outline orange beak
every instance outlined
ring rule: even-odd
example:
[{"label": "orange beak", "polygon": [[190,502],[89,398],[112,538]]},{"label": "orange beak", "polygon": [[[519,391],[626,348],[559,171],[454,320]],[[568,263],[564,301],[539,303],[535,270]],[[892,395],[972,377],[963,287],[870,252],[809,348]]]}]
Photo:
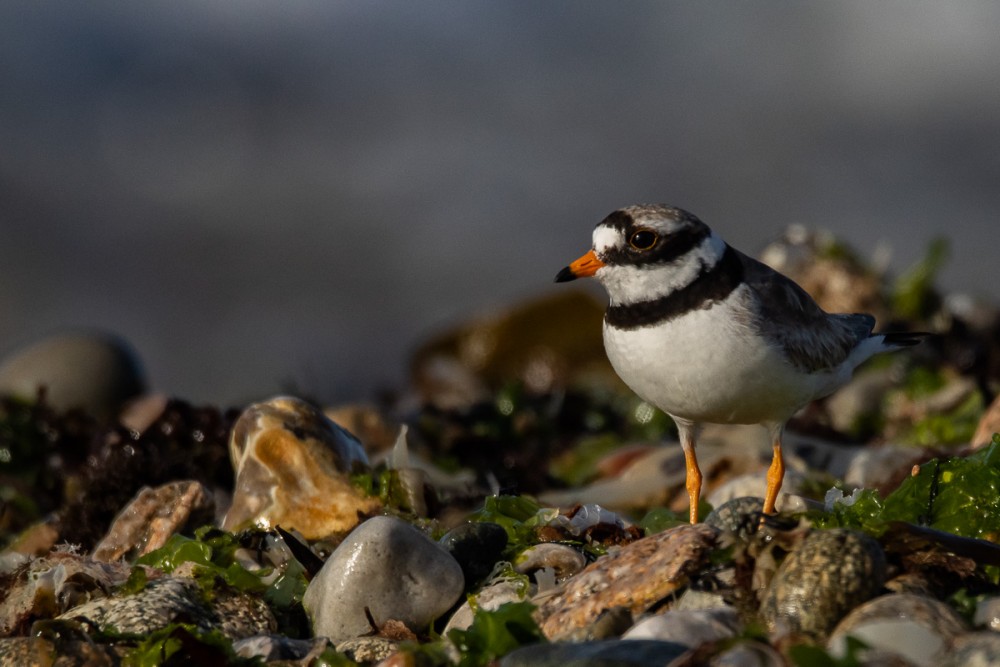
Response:
[{"label": "orange beak", "polygon": [[560,271],[555,278],[555,282],[565,282],[573,280],[577,278],[593,276],[597,271],[605,265],[596,255],[593,250],[591,250]]}]

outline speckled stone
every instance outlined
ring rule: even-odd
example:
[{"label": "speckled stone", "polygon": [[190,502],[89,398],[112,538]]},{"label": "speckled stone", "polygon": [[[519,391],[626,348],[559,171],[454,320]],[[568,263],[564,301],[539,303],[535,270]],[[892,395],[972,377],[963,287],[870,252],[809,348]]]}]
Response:
[{"label": "speckled stone", "polygon": [[716,543],[718,532],[713,528],[701,524],[680,526],[633,542],[600,558],[565,583],[562,589],[541,603],[535,615],[543,632],[551,640],[586,639],[588,629],[605,611],[621,608],[636,616],[685,586],[690,575],[701,570]]},{"label": "speckled stone", "polygon": [[845,614],[880,591],[886,579],[886,558],[877,541],[861,532],[843,529],[815,530],[806,537],[798,549],[787,556],[774,575],[761,606],[761,614],[772,636],[804,635],[815,639],[824,638]]},{"label": "speckled stone", "polygon": [[362,664],[374,664],[386,659],[398,651],[400,642],[383,637],[372,636],[374,637],[361,637],[344,641],[336,645],[336,650],[350,659]]},{"label": "speckled stone", "polygon": [[955,639],[951,648],[942,659],[940,663],[940,667],[991,667],[1000,664],[1000,633],[987,631],[964,634]]},{"label": "speckled stone", "polygon": [[852,636],[862,640],[872,649],[884,653],[895,654],[920,667],[931,667],[939,664],[953,641],[966,630],[965,623],[951,607],[941,601],[928,597],[906,593],[899,593],[880,596],[857,607],[841,620],[829,638],[828,645],[832,655],[843,656],[846,652],[846,637]]},{"label": "speckled stone", "polygon": [[203,630],[218,630],[231,640],[273,632],[276,628],[276,621],[265,603],[256,597],[237,593],[216,595],[210,604],[204,597],[195,580],[168,576],[150,581],[143,590],[135,594],[95,600],[69,610],[57,618],[74,619],[92,623],[103,630],[113,629],[123,633],[147,634],[179,621],[193,624]]},{"label": "speckled stone", "polygon": [[14,667],[99,667],[120,665],[127,649],[85,640],[61,641],[39,636],[21,637],[0,638],[0,665]]},{"label": "speckled stone", "polygon": [[40,387],[44,387],[46,402],[58,410],[80,408],[102,420],[113,418],[126,401],[142,393],[146,383],[137,355],[128,343],[118,336],[100,332],[72,332],[53,335],[18,349],[0,362],[0,394],[11,394],[29,400],[36,399]]},{"label": "speckled stone", "polygon": [[755,532],[763,511],[763,498],[751,496],[744,496],[731,499],[715,507],[704,519],[704,523],[723,531],[728,531],[740,534],[747,534]]},{"label": "speckled stone", "polygon": [[608,640],[590,642],[537,644],[523,647],[508,654],[499,661],[500,667],[648,667],[658,665],[667,665],[684,654],[688,650],[685,646],[671,642],[648,640]]},{"label": "speckled stone", "polygon": [[279,397],[247,407],[234,426],[230,441],[230,454],[237,476],[232,504],[223,522],[223,529],[233,531],[253,525],[266,529],[280,526],[287,530],[297,530],[306,539],[321,539],[348,531],[358,524],[360,516],[376,511],[380,506],[377,499],[365,496],[350,483],[349,474],[356,466],[367,467],[367,458],[359,441],[308,403],[292,397]]},{"label": "speckled stone", "polygon": [[451,555],[413,526],[395,517],[381,516],[370,519],[351,532],[335,550],[308,586],[303,598],[303,605],[312,622],[314,634],[330,637],[334,644],[372,632],[366,609],[378,627],[390,620],[400,621],[415,632],[423,631],[430,622],[444,613],[458,600],[464,589],[464,578],[460,567]]},{"label": "speckled stone", "polygon": [[176,481],[154,488],[144,487],[115,518],[107,534],[95,548],[91,556],[96,560],[110,562],[124,559],[131,560],[163,546],[172,534],[213,523],[215,504],[210,490],[198,481]]}]

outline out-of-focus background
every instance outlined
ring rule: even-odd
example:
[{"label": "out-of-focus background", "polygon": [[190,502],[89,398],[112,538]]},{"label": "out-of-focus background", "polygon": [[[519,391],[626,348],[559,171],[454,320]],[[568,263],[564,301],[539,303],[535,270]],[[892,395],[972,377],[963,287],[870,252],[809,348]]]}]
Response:
[{"label": "out-of-focus background", "polygon": [[79,327],[113,330],[131,341],[144,361],[154,388],[194,401],[233,404],[293,386],[325,400],[365,397],[404,381],[406,356],[417,342],[457,320],[564,287],[551,284],[556,271],[587,249],[591,228],[612,209],[635,202],[666,202],[689,208],[741,249],[754,254],[792,222],[828,229],[868,255],[885,243],[896,271],[916,260],[934,236],[948,236],[953,255],[939,282],[947,288],[996,298],[1000,159],[1000,6],[995,2],[597,2],[192,2],[41,2],[0,4],[0,355],[52,332]]}]

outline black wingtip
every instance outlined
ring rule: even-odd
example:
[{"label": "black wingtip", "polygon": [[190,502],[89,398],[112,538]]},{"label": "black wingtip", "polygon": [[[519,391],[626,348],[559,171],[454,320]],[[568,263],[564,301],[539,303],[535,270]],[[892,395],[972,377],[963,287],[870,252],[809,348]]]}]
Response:
[{"label": "black wingtip", "polygon": [[571,281],[576,279],[577,277],[572,271],[568,265],[560,271],[555,278],[555,282],[559,283]]},{"label": "black wingtip", "polygon": [[933,335],[929,332],[894,332],[883,334],[883,344],[890,346],[901,347],[907,347],[916,345],[922,342],[924,339]]}]

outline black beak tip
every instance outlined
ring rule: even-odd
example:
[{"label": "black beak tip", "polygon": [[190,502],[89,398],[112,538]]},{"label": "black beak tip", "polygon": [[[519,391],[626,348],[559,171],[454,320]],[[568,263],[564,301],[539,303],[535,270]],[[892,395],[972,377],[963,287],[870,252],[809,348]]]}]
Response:
[{"label": "black beak tip", "polygon": [[571,271],[570,267],[566,266],[560,271],[555,278],[556,283],[572,281],[578,277]]}]

